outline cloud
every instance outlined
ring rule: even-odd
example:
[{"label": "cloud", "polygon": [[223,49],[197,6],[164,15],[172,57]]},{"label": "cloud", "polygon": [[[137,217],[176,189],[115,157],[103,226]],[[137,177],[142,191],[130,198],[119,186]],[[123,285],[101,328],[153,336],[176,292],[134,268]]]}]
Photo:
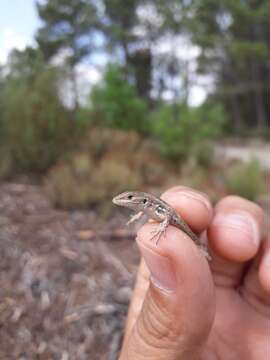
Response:
[{"label": "cloud", "polygon": [[188,102],[190,106],[195,107],[200,105],[206,100],[207,94],[207,93],[203,87],[197,86],[192,86],[190,90]]},{"label": "cloud", "polygon": [[16,49],[21,50],[25,49],[28,45],[30,45],[32,41],[24,36],[18,33],[13,29],[9,27],[3,29],[2,33],[0,35],[0,64],[5,64],[7,60],[9,54],[12,49]]},{"label": "cloud", "polygon": [[87,100],[90,91],[92,87],[100,81],[102,77],[102,72],[92,65],[84,64],[83,63],[78,65],[76,69],[77,79],[79,91],[79,96],[83,104]]},{"label": "cloud", "polygon": [[[91,88],[95,85],[101,80],[104,66],[93,65],[85,62],[80,62],[82,63],[77,64],[75,69],[75,73],[78,91],[79,101],[81,104],[85,104],[88,100],[89,95]],[[70,79],[66,79],[63,83],[60,93],[61,98],[64,104],[69,107],[74,107],[74,91],[72,83]],[[58,66],[64,66],[67,59],[71,54],[71,51],[68,49],[62,49],[51,59],[51,64]],[[103,64],[105,60],[104,60],[103,56],[97,56],[97,64]]]},{"label": "cloud", "polygon": [[[101,80],[102,76],[102,72],[103,71],[92,65],[82,63],[77,65],[75,70],[77,85],[78,89],[79,101],[83,105],[87,103],[89,98],[89,94],[93,86]],[[72,108],[74,105],[74,90],[70,79],[66,79],[62,84],[60,91],[60,96],[63,103],[68,107]]]},{"label": "cloud", "polygon": [[[180,35],[173,36],[169,34],[166,35],[157,42],[153,48],[153,54],[162,59],[173,57],[179,60],[183,68],[174,80],[175,86],[181,90],[182,85],[181,78],[181,71],[186,71],[190,82],[188,98],[188,104],[193,107],[201,105],[206,100],[207,96],[214,86],[214,82],[212,77],[198,74],[198,63],[197,59],[201,52],[200,48],[192,44],[190,40],[187,37]],[[168,89],[163,95],[164,100],[169,101],[173,101],[174,94]]]},{"label": "cloud", "polygon": [[[28,46],[33,44],[33,39],[29,38],[18,33],[11,27],[6,27],[0,34],[0,65],[6,63],[8,58],[9,53],[14,49],[23,50]],[[91,87],[100,81],[102,77],[102,71],[96,67],[92,65],[82,63],[77,65],[76,70],[76,76],[78,85],[80,101],[83,103],[85,102],[89,94]],[[62,91],[62,96],[63,100],[67,105],[71,105],[73,101],[72,90],[72,84],[67,80]],[[62,66],[66,58],[69,54],[67,51],[63,50],[58,55],[53,58],[52,64]]]}]

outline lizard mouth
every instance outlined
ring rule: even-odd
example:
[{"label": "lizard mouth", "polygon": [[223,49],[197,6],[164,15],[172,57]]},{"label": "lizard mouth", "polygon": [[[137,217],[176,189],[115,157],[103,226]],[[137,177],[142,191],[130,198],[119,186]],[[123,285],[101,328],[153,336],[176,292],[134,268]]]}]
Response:
[{"label": "lizard mouth", "polygon": [[117,205],[127,203],[130,201],[125,194],[121,194],[116,196],[112,199],[112,202]]},{"label": "lizard mouth", "polygon": [[139,200],[133,194],[128,192],[125,192],[116,196],[112,199],[112,202],[117,205],[130,205],[132,201],[133,204],[138,203],[139,203]]},{"label": "lizard mouth", "polygon": [[112,201],[114,204],[118,205],[119,201],[119,196],[117,196],[113,198]]}]

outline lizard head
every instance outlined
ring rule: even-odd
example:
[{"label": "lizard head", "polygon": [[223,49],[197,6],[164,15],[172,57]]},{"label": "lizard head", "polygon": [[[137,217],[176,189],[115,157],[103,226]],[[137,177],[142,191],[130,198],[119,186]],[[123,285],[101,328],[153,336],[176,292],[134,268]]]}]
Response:
[{"label": "lizard head", "polygon": [[112,202],[117,205],[127,207],[136,211],[140,211],[144,209],[148,206],[149,206],[149,198],[145,193],[141,192],[125,192],[120,194],[113,198]]}]

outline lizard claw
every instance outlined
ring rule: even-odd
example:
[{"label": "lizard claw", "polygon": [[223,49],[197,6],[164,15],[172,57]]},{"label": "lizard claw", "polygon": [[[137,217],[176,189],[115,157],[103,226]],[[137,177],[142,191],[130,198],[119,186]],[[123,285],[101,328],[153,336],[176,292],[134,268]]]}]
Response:
[{"label": "lizard claw", "polygon": [[157,245],[162,235],[164,235],[165,237],[166,227],[164,230],[164,227],[159,226],[158,229],[156,229],[152,231],[151,230],[151,234],[153,234],[153,235],[150,239],[151,242],[156,236],[156,239],[155,244]]},{"label": "lizard claw", "polygon": [[201,245],[200,244],[199,248],[201,252],[206,258],[207,260],[211,261],[212,259],[212,258],[209,253],[206,247],[207,246]]}]

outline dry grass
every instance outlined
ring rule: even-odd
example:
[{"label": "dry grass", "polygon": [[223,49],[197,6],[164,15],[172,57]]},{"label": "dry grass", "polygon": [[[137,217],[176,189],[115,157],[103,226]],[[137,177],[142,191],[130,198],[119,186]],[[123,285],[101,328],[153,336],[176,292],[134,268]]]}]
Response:
[{"label": "dry grass", "polygon": [[96,205],[100,205],[109,208],[111,203],[111,199],[115,194],[128,189],[137,189],[141,188],[143,184],[148,183],[152,184],[162,180],[164,172],[164,165],[160,164],[158,157],[150,147],[145,148],[142,144],[145,142],[135,133],[125,133],[117,130],[107,129],[97,129],[95,128],[87,135],[81,151],[71,155],[69,159],[61,162],[51,169],[45,180],[45,190],[52,202],[58,206],[66,208],[85,207]]}]

